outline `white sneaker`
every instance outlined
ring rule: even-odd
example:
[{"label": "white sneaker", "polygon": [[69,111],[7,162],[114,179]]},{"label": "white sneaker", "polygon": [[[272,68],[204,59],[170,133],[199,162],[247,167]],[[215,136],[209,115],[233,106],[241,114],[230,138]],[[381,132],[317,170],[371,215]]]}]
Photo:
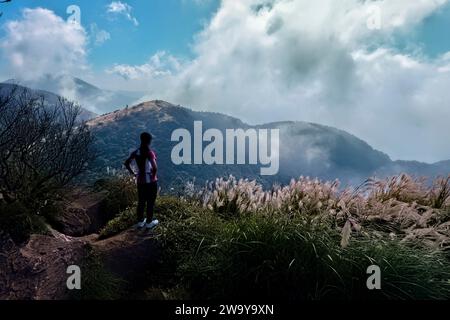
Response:
[{"label": "white sneaker", "polygon": [[146,228],[148,229],[152,229],[158,225],[159,223],[159,221],[157,220],[153,220],[152,222],[145,225]]},{"label": "white sneaker", "polygon": [[141,222],[137,223],[136,227],[138,228],[142,228],[146,226],[147,219],[146,218]]}]

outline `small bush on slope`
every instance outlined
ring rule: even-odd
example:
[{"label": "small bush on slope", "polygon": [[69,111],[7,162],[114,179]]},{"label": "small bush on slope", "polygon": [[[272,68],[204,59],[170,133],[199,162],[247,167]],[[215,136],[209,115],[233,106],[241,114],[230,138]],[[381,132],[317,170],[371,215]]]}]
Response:
[{"label": "small bush on slope", "polygon": [[100,211],[103,215],[106,222],[118,216],[122,212],[126,210],[136,202],[137,196],[136,186],[133,178],[117,176],[108,179],[98,180],[94,185],[94,190],[106,193],[105,199],[101,203]]},{"label": "small bush on slope", "polygon": [[107,271],[103,263],[100,255],[94,251],[90,249],[81,267],[83,271],[81,279],[81,286],[82,290],[75,290],[71,292],[71,298],[75,300],[114,300],[123,298],[127,282],[108,271]]},{"label": "small bush on slope", "polygon": [[27,206],[17,201],[11,204],[7,204],[0,201],[0,231],[7,232],[16,243],[21,243],[26,242],[29,238],[30,234],[46,234],[48,232],[44,217],[36,214]]},{"label": "small bush on slope", "polygon": [[136,221],[136,216],[135,209],[130,208],[120,213],[117,217],[116,217],[108,222],[105,227],[101,230],[99,235],[101,240],[115,235],[116,235],[132,226]]}]

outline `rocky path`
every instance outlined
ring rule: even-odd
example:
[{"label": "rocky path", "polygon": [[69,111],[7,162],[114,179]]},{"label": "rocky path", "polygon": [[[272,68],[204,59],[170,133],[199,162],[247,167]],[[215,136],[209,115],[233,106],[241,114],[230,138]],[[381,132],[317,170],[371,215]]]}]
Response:
[{"label": "rocky path", "polygon": [[66,236],[56,231],[51,230],[51,235],[32,235],[27,243],[21,246],[16,245],[11,239],[4,235],[0,238],[0,299],[30,299],[34,300],[63,298],[67,295],[66,282],[67,278],[66,271],[68,266],[80,263],[87,252],[88,239],[78,239]]},{"label": "rocky path", "polygon": [[130,280],[141,275],[157,261],[160,255],[160,247],[153,233],[138,230],[131,228],[113,237],[98,241],[91,242],[91,244],[96,251],[101,254],[106,267],[110,271],[123,278]]},{"label": "rocky path", "polygon": [[126,280],[131,280],[140,275],[144,274],[145,270],[157,261],[160,251],[157,240],[152,233],[130,229],[107,239],[99,240],[97,234],[78,237],[69,236],[49,227],[49,235],[32,235],[27,243],[19,246],[4,234],[0,234],[0,299],[54,300],[67,299],[70,293],[66,286],[67,276],[67,267],[71,265],[81,265],[83,260],[92,249],[101,256],[105,266],[109,271]]}]

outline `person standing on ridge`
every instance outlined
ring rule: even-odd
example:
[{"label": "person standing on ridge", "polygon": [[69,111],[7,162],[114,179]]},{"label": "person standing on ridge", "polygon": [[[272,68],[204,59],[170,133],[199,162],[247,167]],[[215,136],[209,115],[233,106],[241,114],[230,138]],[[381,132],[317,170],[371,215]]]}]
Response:
[{"label": "person standing on ridge", "polygon": [[[137,215],[138,221],[137,228],[143,228],[152,229],[160,223],[157,219],[153,220],[154,212],[154,207],[157,197],[158,185],[156,155],[154,151],[150,148],[152,140],[152,134],[145,132],[140,135],[141,144],[139,148],[132,152],[128,159],[125,162],[125,167],[132,175],[136,177],[138,193],[138,198]],[[136,174],[132,169],[131,164],[134,159],[137,166],[138,171]],[[146,217],[144,218],[145,206],[146,208]]]}]

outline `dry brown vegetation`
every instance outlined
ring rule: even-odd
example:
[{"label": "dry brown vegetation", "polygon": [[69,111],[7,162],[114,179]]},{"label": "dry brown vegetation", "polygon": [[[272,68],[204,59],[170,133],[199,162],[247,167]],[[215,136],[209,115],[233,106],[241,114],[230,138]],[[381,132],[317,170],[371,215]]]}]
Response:
[{"label": "dry brown vegetation", "polygon": [[195,194],[205,207],[224,214],[239,215],[247,214],[305,216],[318,223],[331,223],[342,232],[342,245],[346,246],[353,235],[382,238],[383,237],[396,238],[409,243],[422,244],[442,249],[448,249],[450,240],[450,177],[436,179],[430,188],[424,179],[419,179],[403,174],[385,179],[371,178],[357,188],[348,188],[340,190],[338,181],[328,182],[302,177],[285,186],[276,186],[267,191],[254,181],[237,180],[233,177],[217,180]]}]

